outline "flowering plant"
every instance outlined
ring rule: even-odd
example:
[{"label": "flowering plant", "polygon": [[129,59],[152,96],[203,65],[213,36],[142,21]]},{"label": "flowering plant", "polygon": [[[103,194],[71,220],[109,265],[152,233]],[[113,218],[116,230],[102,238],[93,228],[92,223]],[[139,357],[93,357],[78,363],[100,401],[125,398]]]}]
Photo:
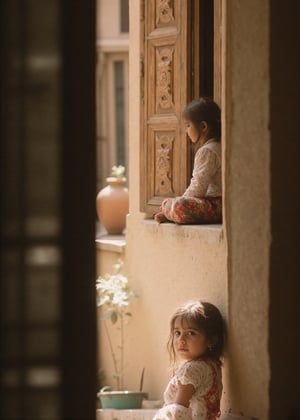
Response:
[{"label": "flowering plant", "polygon": [[111,172],[113,177],[115,177],[119,179],[122,179],[125,175],[125,167],[121,165],[117,166],[115,164],[112,168],[112,172]]},{"label": "flowering plant", "polygon": [[[114,368],[113,376],[116,380],[117,386],[117,390],[123,389],[124,361],[124,334],[125,320],[133,315],[128,310],[130,303],[130,298],[138,295],[128,286],[128,279],[121,272],[123,264],[122,260],[119,260],[114,266],[114,274],[106,274],[102,277],[100,276],[96,281],[96,286],[97,306],[103,308],[100,319],[104,321],[104,328],[111,354]],[[114,348],[107,322],[109,319],[119,330],[118,346]]]}]

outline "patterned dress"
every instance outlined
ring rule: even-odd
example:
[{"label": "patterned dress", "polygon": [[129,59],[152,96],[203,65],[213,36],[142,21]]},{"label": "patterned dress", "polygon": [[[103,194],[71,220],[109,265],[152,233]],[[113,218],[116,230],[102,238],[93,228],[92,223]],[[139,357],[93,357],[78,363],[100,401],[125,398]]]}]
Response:
[{"label": "patterned dress", "polygon": [[221,143],[213,139],[209,139],[196,153],[194,161],[194,167],[192,177],[189,186],[182,196],[174,198],[168,198],[164,200],[161,206],[161,211],[167,219],[178,224],[184,224],[219,223],[222,221],[222,209],[221,154]]},{"label": "patterned dress", "polygon": [[[164,394],[165,405],[154,416],[153,420],[214,420],[220,416],[220,402],[222,390],[221,370],[214,362],[206,360],[196,360],[187,362],[178,367],[174,375],[168,384]],[[190,402],[189,408],[174,403],[177,387],[179,380],[183,385],[192,384],[195,390]]]}]

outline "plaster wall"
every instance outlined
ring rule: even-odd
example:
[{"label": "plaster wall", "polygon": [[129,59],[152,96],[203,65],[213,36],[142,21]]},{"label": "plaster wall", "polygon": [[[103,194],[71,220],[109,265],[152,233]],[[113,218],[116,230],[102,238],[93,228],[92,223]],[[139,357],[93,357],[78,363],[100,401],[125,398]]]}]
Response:
[{"label": "plaster wall", "polygon": [[96,253],[96,272],[97,276],[103,275],[106,273],[112,273],[113,269],[113,265],[120,259],[125,262],[126,258],[125,253],[125,249],[123,250],[119,250],[105,249],[97,244]]},{"label": "plaster wall", "polygon": [[126,39],[129,34],[120,34],[120,0],[97,0],[97,26],[96,31],[97,39],[106,40],[119,40],[123,35]]},{"label": "plaster wall", "polygon": [[268,348],[269,328],[268,312],[269,306],[269,262],[271,237],[270,224],[270,166],[269,93],[270,80],[269,71],[269,12],[268,3],[257,0],[227,2],[225,12],[226,29],[225,46],[225,83],[223,96],[225,115],[225,134],[226,152],[225,183],[226,229],[228,241],[228,328],[229,334],[228,357],[229,384],[228,388],[229,404],[234,412],[239,412],[262,419],[267,419],[269,410],[269,390],[270,372]]}]

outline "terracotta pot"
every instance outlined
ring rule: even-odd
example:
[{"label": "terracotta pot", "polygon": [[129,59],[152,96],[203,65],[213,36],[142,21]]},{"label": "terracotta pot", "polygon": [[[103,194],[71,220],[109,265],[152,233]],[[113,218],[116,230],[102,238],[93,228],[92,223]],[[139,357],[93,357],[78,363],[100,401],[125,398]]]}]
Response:
[{"label": "terracotta pot", "polygon": [[122,234],[123,231],[126,225],[126,216],[129,211],[129,197],[128,190],[125,185],[126,181],[126,178],[119,179],[114,177],[108,177],[106,180],[108,185],[99,191],[96,200],[96,208],[98,217],[100,222],[104,226],[108,233],[113,235]]}]

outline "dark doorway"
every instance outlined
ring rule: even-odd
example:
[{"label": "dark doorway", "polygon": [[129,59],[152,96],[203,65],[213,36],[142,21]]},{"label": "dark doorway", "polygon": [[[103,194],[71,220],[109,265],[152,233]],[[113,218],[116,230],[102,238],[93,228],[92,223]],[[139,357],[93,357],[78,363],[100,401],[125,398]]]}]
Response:
[{"label": "dark doorway", "polygon": [[1,33],[1,205],[0,361],[1,377],[0,420],[94,419],[96,408],[96,359],[94,227],[95,215],[94,203],[95,193],[95,134],[94,85],[95,2],[62,2],[58,0],[35,1],[23,0],[3,0],[0,7]]}]

